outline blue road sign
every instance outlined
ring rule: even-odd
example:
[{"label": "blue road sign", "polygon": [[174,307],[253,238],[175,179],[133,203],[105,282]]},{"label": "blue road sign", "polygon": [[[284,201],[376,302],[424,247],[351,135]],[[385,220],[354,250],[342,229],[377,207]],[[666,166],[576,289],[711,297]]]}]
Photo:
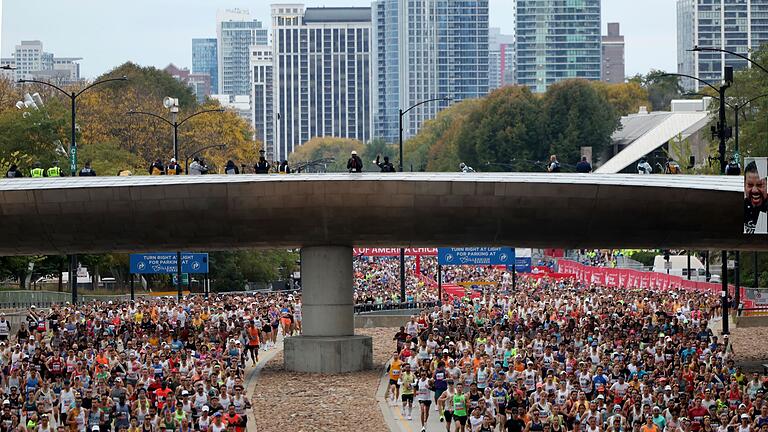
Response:
[{"label": "blue road sign", "polygon": [[515,257],[515,271],[518,273],[531,273],[532,269],[532,257]]},{"label": "blue road sign", "polygon": [[509,265],[515,263],[515,258],[514,249],[507,247],[499,247],[495,248],[483,247],[472,247],[468,248],[438,248],[438,261],[440,265]]},{"label": "blue road sign", "polygon": [[[149,253],[147,254],[130,254],[130,272],[134,274],[175,274],[177,271],[177,253]],[[182,269],[182,273],[208,273],[208,253],[181,253],[182,260],[181,265]]]}]

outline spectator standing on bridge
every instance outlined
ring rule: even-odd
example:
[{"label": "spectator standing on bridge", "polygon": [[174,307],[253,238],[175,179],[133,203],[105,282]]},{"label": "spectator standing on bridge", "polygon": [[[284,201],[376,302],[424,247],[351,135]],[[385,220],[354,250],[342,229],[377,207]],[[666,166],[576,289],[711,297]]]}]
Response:
[{"label": "spectator standing on bridge", "polygon": [[380,161],[381,157],[381,155],[377,155],[377,157],[375,161],[374,162],[380,169],[382,173],[389,173],[396,172],[396,170],[394,166],[390,161],[388,156],[384,156],[383,162]]},{"label": "spectator standing on bridge", "polygon": [[254,172],[257,174],[268,174],[271,167],[270,163],[265,159],[265,154],[264,150],[259,150],[260,155],[259,160],[254,166]]},{"label": "spectator standing on bridge", "polygon": [[642,157],[639,162],[638,161],[637,168],[638,174],[652,174],[653,170],[652,166],[648,163],[646,158]]},{"label": "spectator standing on bridge", "polygon": [[38,161],[34,163],[33,167],[30,171],[30,174],[32,178],[40,178],[44,177],[45,172],[40,162]]},{"label": "spectator standing on bridge", "polygon": [[726,175],[741,175],[741,167],[739,163],[736,159],[736,158],[732,156],[729,161],[729,162],[726,167],[726,172],[725,170]]},{"label": "spectator standing on bridge", "polygon": [[587,161],[587,157],[583,155],[581,161],[577,163],[576,168],[576,172],[579,173],[589,173],[592,171],[592,167],[590,163]]},{"label": "spectator standing on bridge", "polygon": [[283,160],[278,166],[278,173],[281,174],[290,174],[292,171],[289,165],[288,164],[287,160]]},{"label": "spectator standing on bridge", "polygon": [[357,154],[357,152],[353,150],[349,159],[347,163],[347,168],[350,173],[361,173],[363,168],[363,162]]},{"label": "spectator standing on bridge", "polygon": [[554,154],[550,156],[550,160],[548,165],[547,168],[547,172],[554,173],[558,173],[561,171],[561,167],[556,155],[555,156]]},{"label": "spectator standing on bridge", "polygon": [[87,161],[82,169],[80,170],[78,175],[82,177],[89,176],[96,176],[96,172],[92,169],[90,161]]},{"label": "spectator standing on bridge", "polygon": [[476,171],[471,167],[462,162],[459,166],[461,172],[464,173],[473,173]]},{"label": "spectator standing on bridge", "polygon": [[6,173],[6,178],[18,178],[23,177],[23,175],[16,164],[12,164]]},{"label": "spectator standing on bridge", "polygon": [[225,167],[225,174],[230,175],[238,174],[240,173],[238,168],[234,162],[232,160],[228,160]]},{"label": "spectator standing on bridge", "polygon": [[189,166],[189,175],[202,175],[207,173],[208,169],[202,161],[198,157],[194,157],[193,161]]},{"label": "spectator standing on bridge", "polygon": [[665,174],[679,174],[681,173],[681,169],[679,165],[674,159],[670,157],[667,161],[665,165]]},{"label": "spectator standing on bridge", "polygon": [[58,161],[53,160],[51,167],[46,170],[46,176],[49,177],[61,177],[61,170],[59,166],[58,165]]},{"label": "spectator standing on bridge", "polygon": [[181,167],[177,162],[175,158],[172,158],[166,170],[166,174],[169,175],[181,175],[182,171]]},{"label": "spectator standing on bridge", "polygon": [[149,174],[152,175],[164,175],[165,173],[165,167],[161,159],[158,158],[155,162],[151,164],[148,170]]}]

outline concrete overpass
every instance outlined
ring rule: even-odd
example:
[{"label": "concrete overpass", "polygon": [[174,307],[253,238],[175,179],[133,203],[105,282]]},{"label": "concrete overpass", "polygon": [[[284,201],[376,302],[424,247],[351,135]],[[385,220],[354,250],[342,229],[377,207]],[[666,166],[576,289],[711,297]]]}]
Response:
[{"label": "concrete overpass", "polygon": [[304,336],[286,339],[286,366],[295,371],[342,372],[370,367],[372,359],[371,339],[354,335],[352,296],[352,246],[385,247],[414,246],[491,246],[681,248],[768,250],[765,237],[742,235],[743,186],[741,177],[548,174],[366,174],[115,177],[0,180],[0,255],[92,253],[173,250],[208,250],[261,247],[302,247]]}]

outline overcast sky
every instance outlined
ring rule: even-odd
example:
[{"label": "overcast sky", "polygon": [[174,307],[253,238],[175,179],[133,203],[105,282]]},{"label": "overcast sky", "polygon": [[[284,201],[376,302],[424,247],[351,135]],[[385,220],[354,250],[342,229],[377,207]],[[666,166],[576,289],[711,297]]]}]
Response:
[{"label": "overcast sky", "polygon": [[[45,50],[61,57],[82,57],[81,72],[84,77],[93,78],[128,60],[144,65],[163,67],[170,63],[185,67],[191,66],[191,39],[195,37],[215,37],[215,21],[217,9],[240,7],[249,9],[254,17],[268,23],[271,0],[0,0],[2,7],[2,28],[0,34],[1,55],[7,58],[20,40],[42,40]],[[644,73],[653,68],[674,71],[676,67],[676,0],[603,0],[603,33],[607,22],[619,21],[626,40],[627,74]],[[512,0],[490,0],[490,26],[501,28],[504,33],[512,33]],[[370,1],[354,0],[306,0],[306,6],[370,6]]]}]

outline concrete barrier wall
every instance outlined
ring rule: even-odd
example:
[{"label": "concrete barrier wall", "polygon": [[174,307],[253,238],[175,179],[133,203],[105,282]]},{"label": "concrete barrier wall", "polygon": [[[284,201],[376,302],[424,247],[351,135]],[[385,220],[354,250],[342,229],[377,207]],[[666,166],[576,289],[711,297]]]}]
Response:
[{"label": "concrete barrier wall", "polygon": [[355,328],[372,328],[376,327],[397,328],[404,326],[409,319],[409,316],[399,315],[364,314],[355,315]]},{"label": "concrete barrier wall", "polygon": [[749,328],[764,327],[768,327],[768,316],[741,316],[736,319],[736,326],[739,328]]}]

